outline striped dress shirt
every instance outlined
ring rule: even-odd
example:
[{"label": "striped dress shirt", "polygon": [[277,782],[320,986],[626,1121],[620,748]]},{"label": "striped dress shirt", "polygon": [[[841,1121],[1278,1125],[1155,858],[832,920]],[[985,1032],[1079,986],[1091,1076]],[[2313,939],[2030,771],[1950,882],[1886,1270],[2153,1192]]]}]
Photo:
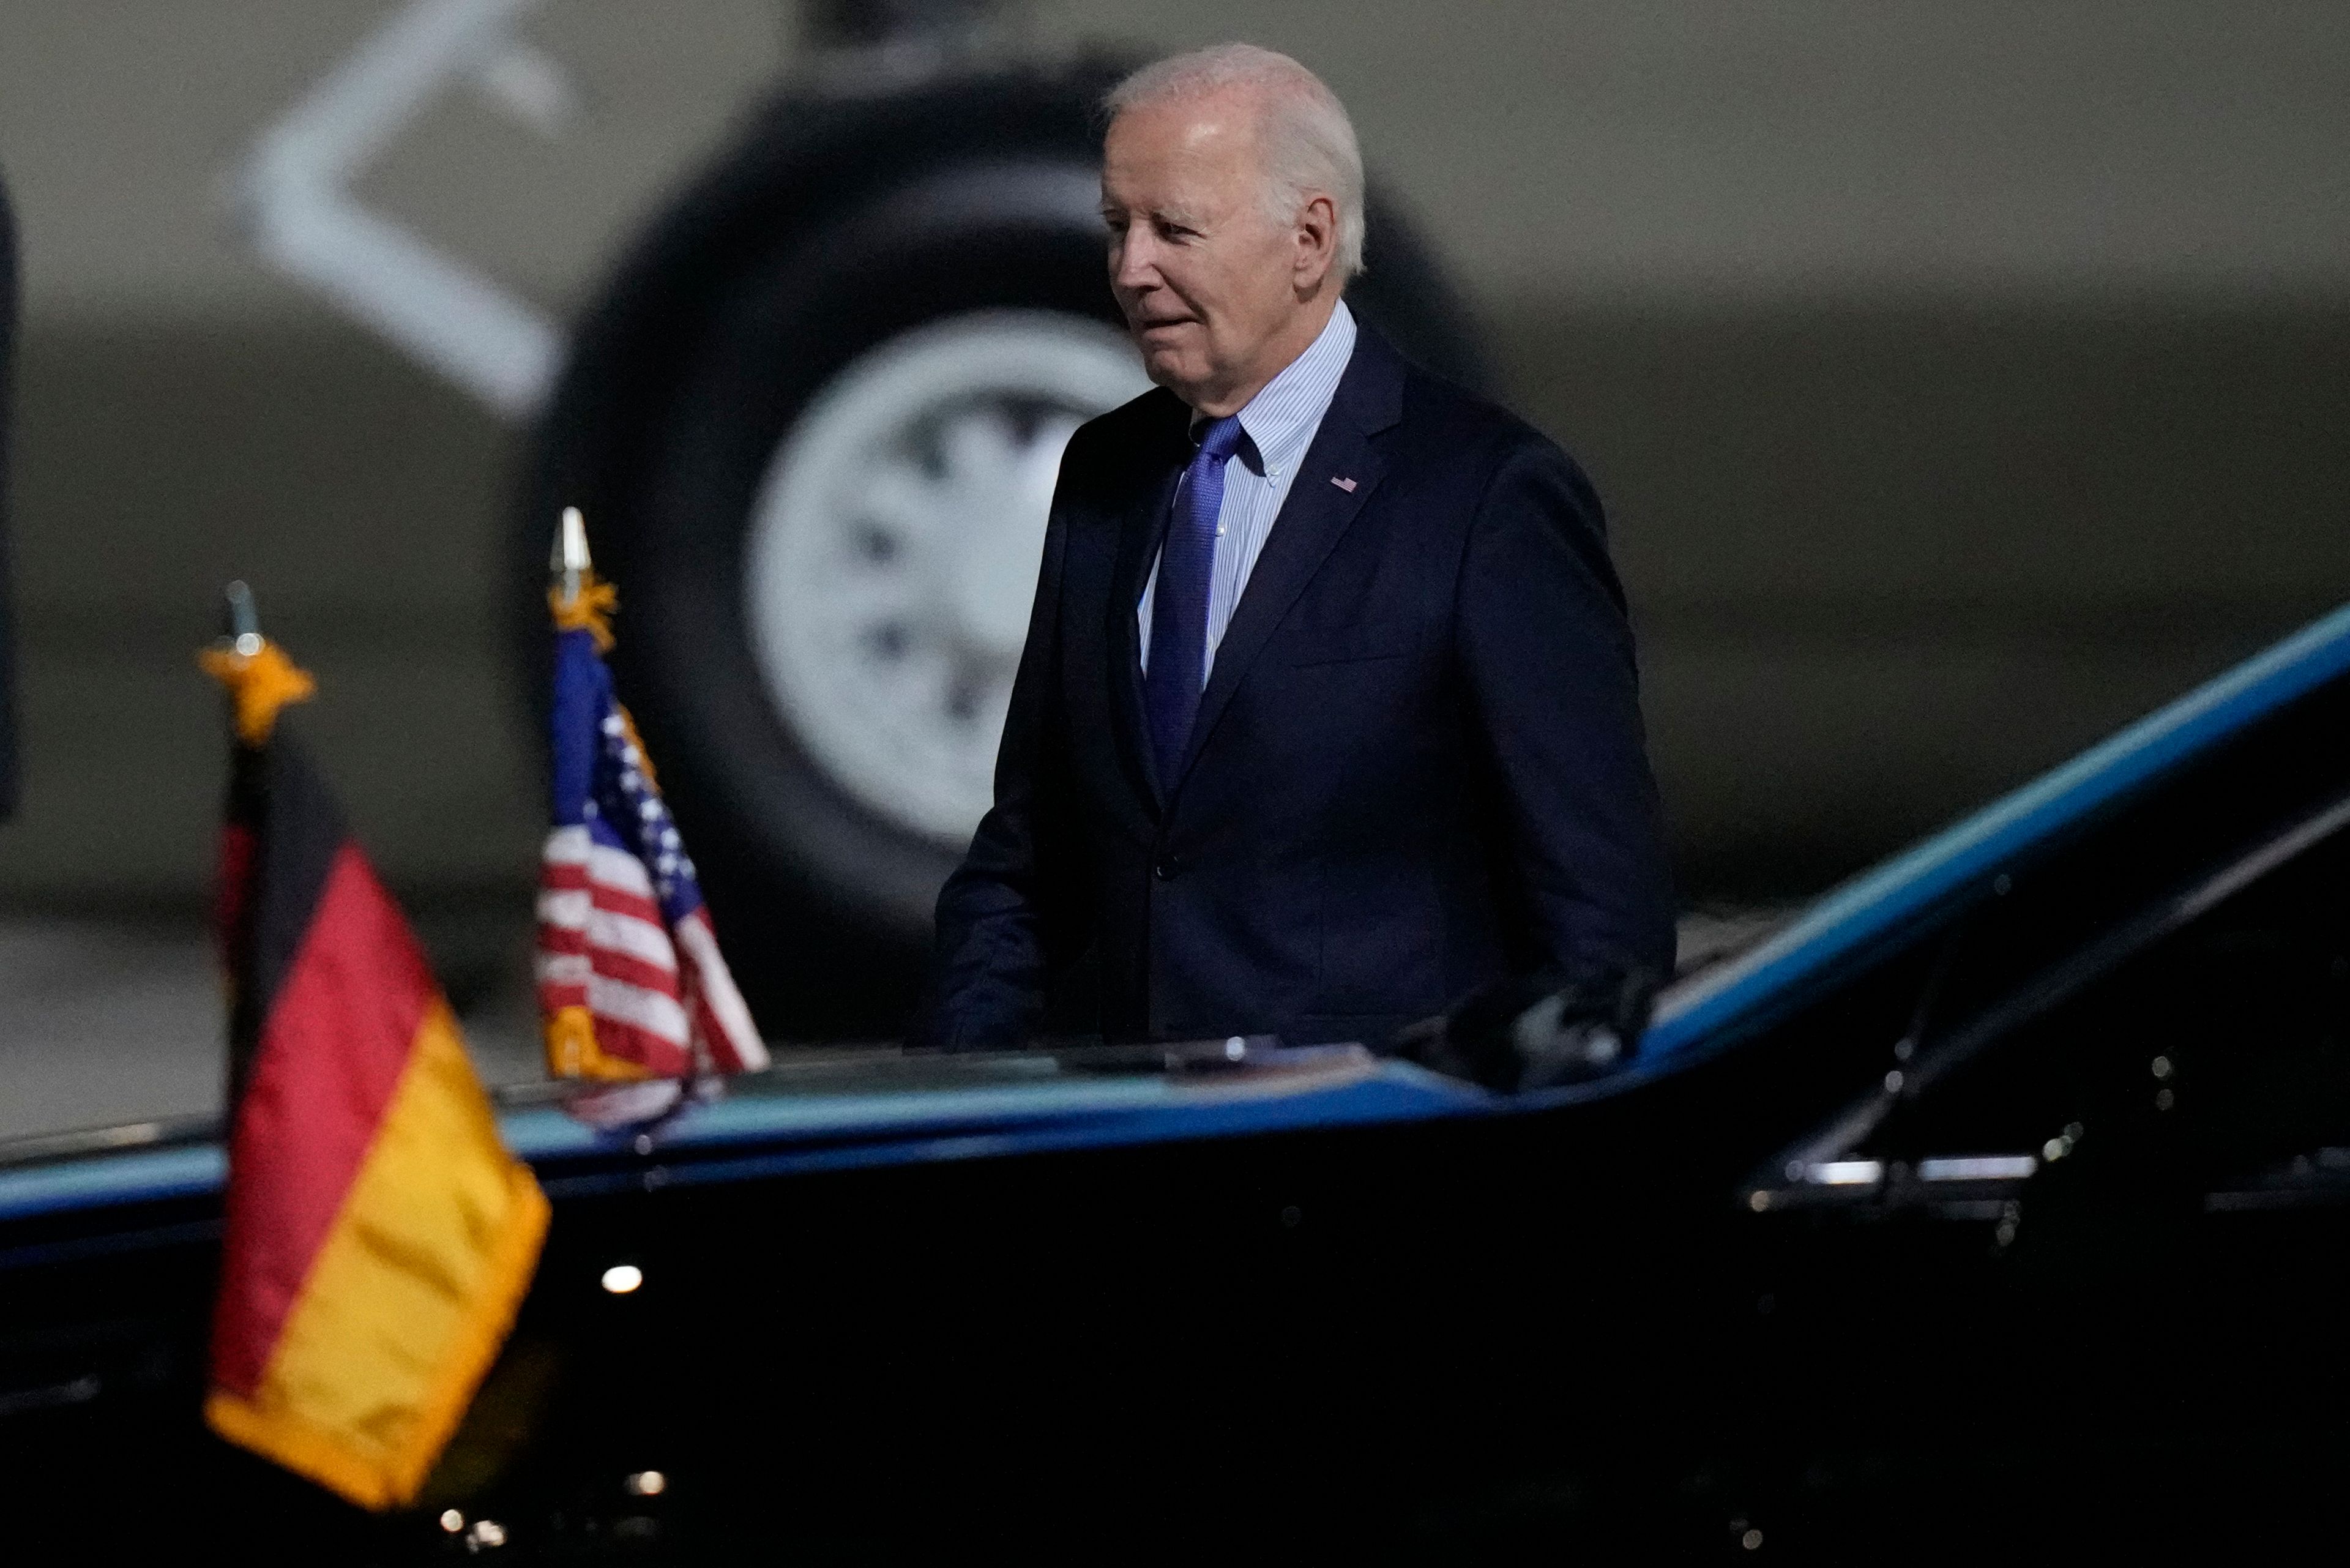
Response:
[{"label": "striped dress shirt", "polygon": [[[1218,517],[1201,682],[1204,688],[1215,652],[1308,448],[1324,418],[1354,350],[1357,334],[1355,319],[1342,299],[1316,339],[1238,411],[1243,437],[1226,466],[1224,489]],[[1155,559],[1137,607],[1143,667],[1148,671],[1158,566]],[[1184,505],[1180,483],[1172,506]],[[1203,420],[1195,416],[1194,433]]]}]

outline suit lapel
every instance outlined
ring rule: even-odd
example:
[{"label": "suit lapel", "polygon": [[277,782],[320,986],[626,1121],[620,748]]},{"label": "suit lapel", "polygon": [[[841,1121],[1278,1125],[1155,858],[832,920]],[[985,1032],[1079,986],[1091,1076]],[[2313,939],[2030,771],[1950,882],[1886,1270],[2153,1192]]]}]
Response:
[{"label": "suit lapel", "polygon": [[[1163,801],[1191,769],[1237,688],[1270,638],[1329,556],[1383,478],[1384,463],[1371,438],[1399,418],[1403,363],[1394,351],[1367,327],[1359,327],[1357,348],[1318,431],[1311,442],[1220,642],[1178,777],[1159,790]],[[1354,481],[1351,488],[1335,483],[1341,478]]]}]

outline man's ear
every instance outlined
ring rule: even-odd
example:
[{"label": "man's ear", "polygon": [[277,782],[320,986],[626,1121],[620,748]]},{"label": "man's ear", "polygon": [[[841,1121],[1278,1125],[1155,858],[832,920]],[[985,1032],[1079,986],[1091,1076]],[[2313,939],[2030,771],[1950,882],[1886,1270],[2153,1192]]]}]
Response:
[{"label": "man's ear", "polygon": [[1326,194],[1315,194],[1307,201],[1296,222],[1293,282],[1301,299],[1318,293],[1335,263],[1337,234],[1337,216],[1333,200]]}]

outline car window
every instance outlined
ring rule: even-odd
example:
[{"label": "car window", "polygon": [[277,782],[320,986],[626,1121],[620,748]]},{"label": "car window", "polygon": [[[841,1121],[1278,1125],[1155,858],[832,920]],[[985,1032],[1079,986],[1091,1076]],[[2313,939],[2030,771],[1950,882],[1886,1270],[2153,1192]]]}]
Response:
[{"label": "car window", "polygon": [[1887,1042],[1883,1079],[1753,1179],[1749,1208],[1903,1208],[2014,1229],[2015,1206],[2032,1192],[2092,1179],[2224,1210],[2350,1195],[2350,803],[2334,802],[2272,825],[2182,881],[2057,943],[2047,939],[2074,919],[2065,910],[2039,913],[2020,930],[1954,929],[1918,980],[1918,1003],[1908,1028]]}]

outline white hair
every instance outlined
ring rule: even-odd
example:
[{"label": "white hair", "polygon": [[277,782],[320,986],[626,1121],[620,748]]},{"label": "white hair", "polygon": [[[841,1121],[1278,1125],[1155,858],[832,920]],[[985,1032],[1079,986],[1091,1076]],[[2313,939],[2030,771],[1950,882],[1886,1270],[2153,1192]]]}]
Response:
[{"label": "white hair", "polygon": [[1261,107],[1260,130],[1268,214],[1276,223],[1290,224],[1313,195],[1326,196],[1336,210],[1337,227],[1335,263],[1343,280],[1364,271],[1363,165],[1355,129],[1337,98],[1315,74],[1287,55],[1244,43],[1226,43],[1161,59],[1129,74],[1105,97],[1104,110],[1110,120],[1136,106],[1194,98],[1235,87],[1253,91]]}]

